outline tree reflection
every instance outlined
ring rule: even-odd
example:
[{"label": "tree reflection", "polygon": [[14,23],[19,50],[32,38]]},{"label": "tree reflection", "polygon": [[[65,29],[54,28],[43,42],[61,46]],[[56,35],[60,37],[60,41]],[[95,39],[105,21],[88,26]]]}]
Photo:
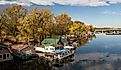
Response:
[{"label": "tree reflection", "polygon": [[91,35],[93,36],[89,36],[81,38],[80,37],[77,41],[78,48],[79,47],[83,46],[87,44],[92,40],[97,37],[95,36],[97,35]]}]

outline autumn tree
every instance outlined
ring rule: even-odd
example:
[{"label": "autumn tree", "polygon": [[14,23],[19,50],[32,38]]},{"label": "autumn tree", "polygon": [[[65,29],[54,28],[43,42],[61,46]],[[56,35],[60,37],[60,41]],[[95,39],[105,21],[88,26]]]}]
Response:
[{"label": "autumn tree", "polygon": [[22,40],[22,39],[29,42],[29,38],[33,38],[35,40],[33,41],[38,41],[39,42],[43,39],[48,35],[50,35],[53,23],[53,15],[49,9],[39,9],[33,8],[35,9],[31,9],[33,10],[25,16],[24,19],[20,18],[19,20],[20,26],[18,26],[18,30],[20,31],[20,35],[19,33],[18,38]]},{"label": "autumn tree", "polygon": [[94,31],[93,27],[88,25],[85,25],[83,22],[79,21],[72,21],[70,16],[68,14],[64,13],[55,16],[51,11],[50,9],[40,9],[34,8],[28,12],[26,8],[25,8],[20,5],[13,5],[9,7],[5,9],[4,8],[2,15],[0,17],[0,37],[1,35],[2,30],[4,32],[8,35],[9,35],[13,36],[17,38],[17,40],[21,41],[25,41],[24,42],[29,44],[30,40],[31,39],[32,39],[37,42],[41,42],[42,40],[48,36],[50,36],[50,37],[54,35],[64,35],[70,33],[70,34],[74,34],[78,35],[83,32]]},{"label": "autumn tree", "polygon": [[69,25],[70,24],[72,23],[71,18],[68,14],[64,13],[56,16],[55,17],[56,25],[57,29],[55,30],[57,30],[57,34],[63,35],[68,33],[69,29],[68,31]]},{"label": "autumn tree", "polygon": [[72,34],[76,34],[80,32],[81,30],[81,24],[77,22],[75,23],[74,21],[73,24],[70,25],[69,29],[69,33]]},{"label": "autumn tree", "polygon": [[0,15],[0,43],[2,40],[2,27],[3,29],[2,25],[3,25],[1,21],[2,17]]},{"label": "autumn tree", "polygon": [[1,15],[2,19],[1,18],[1,23],[4,24],[4,26],[3,24],[4,30],[2,31],[6,32],[7,35],[11,35],[15,37],[16,37],[18,33],[19,33],[17,28],[16,27],[18,24],[18,19],[24,17],[26,14],[27,10],[20,5],[15,5],[11,6],[3,10],[3,14]]},{"label": "autumn tree", "polygon": [[93,32],[95,31],[95,28],[91,25],[89,25],[90,31]]}]

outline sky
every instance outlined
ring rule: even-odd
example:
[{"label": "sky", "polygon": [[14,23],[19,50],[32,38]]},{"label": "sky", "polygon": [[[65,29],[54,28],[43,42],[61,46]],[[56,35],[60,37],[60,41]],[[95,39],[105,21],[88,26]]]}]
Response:
[{"label": "sky", "polygon": [[101,27],[121,27],[121,0],[0,0],[0,8],[1,10],[4,6],[13,4],[17,4],[21,5],[26,6],[26,7],[31,9],[32,7],[43,8],[50,8],[54,14],[59,15],[57,14],[65,13],[69,14],[72,18],[72,20],[79,20],[86,23],[86,24],[90,24],[94,26]]}]

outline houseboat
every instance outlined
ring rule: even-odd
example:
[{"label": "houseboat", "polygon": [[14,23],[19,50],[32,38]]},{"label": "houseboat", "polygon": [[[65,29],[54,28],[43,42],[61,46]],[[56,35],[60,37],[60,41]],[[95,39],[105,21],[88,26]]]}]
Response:
[{"label": "houseboat", "polygon": [[74,50],[63,49],[61,50],[55,50],[54,53],[54,59],[63,59],[70,56],[74,54]]},{"label": "houseboat", "polygon": [[44,39],[41,44],[43,45],[39,46],[36,46],[35,48],[36,52],[40,52],[49,53],[53,53],[53,51],[55,51],[57,49],[63,49],[63,45],[64,45],[62,41],[60,39],[56,39],[49,38],[45,39]]},{"label": "houseboat", "polygon": [[[39,54],[44,53],[43,56],[48,57],[50,57],[51,60],[51,58],[54,59],[62,59],[67,57],[75,53],[74,52],[75,47],[73,46],[69,46],[71,45],[65,44],[68,42],[64,40],[66,39],[62,38],[47,38],[45,39],[40,43],[43,45],[39,46],[36,46],[35,49],[37,54],[41,56],[41,55]],[[65,43],[63,42],[65,41]]]}]

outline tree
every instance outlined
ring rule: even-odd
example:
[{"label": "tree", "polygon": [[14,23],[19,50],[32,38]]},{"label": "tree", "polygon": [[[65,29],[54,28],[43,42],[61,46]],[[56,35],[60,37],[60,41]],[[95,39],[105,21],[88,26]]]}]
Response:
[{"label": "tree", "polygon": [[22,18],[20,19],[19,20],[20,26],[18,26],[18,30],[20,31],[20,35],[19,33],[18,38],[22,40],[22,39],[27,42],[29,42],[29,38],[33,38],[35,40],[33,41],[38,41],[39,42],[43,39],[44,39],[46,35],[50,35],[50,32],[52,28],[52,24],[53,20],[52,21],[53,17],[53,14],[49,11],[51,10],[45,9],[39,9],[33,8],[35,9],[31,9],[33,10],[25,16],[23,20]]},{"label": "tree", "polygon": [[79,21],[72,21],[74,22],[70,25],[69,29],[69,33],[72,34],[74,34],[79,35],[82,31],[83,33],[83,31],[87,29],[85,29],[86,27],[86,26],[83,22]]},{"label": "tree", "polygon": [[74,23],[70,25],[69,32],[71,34],[76,34],[80,32],[81,30],[80,31],[81,24],[76,22],[77,23],[73,22]]},{"label": "tree", "polygon": [[63,35],[68,33],[69,29],[67,28],[69,28],[69,24],[71,24],[72,23],[71,18],[68,14],[64,13],[56,16],[55,15],[55,19],[57,28],[56,31],[57,29],[57,34]]},{"label": "tree", "polygon": [[92,25],[88,26],[90,27],[90,31],[93,32],[95,31],[95,29]]},{"label": "tree", "polygon": [[89,31],[93,32],[94,30],[94,28],[90,25],[85,25],[83,22],[79,21],[72,21],[74,22],[70,25],[69,29],[69,33],[72,34],[74,34],[79,35],[86,32],[87,34]]},{"label": "tree", "polygon": [[2,33],[3,25],[1,21],[2,18],[0,14],[0,43],[2,40]]},{"label": "tree", "polygon": [[3,14],[0,16],[2,16],[1,23],[4,24],[4,26],[3,24],[4,30],[2,31],[6,32],[7,35],[11,35],[15,37],[16,37],[19,32],[18,31],[17,27],[18,23],[18,19],[24,17],[26,14],[27,10],[20,5],[15,5],[11,6],[3,10]]}]

